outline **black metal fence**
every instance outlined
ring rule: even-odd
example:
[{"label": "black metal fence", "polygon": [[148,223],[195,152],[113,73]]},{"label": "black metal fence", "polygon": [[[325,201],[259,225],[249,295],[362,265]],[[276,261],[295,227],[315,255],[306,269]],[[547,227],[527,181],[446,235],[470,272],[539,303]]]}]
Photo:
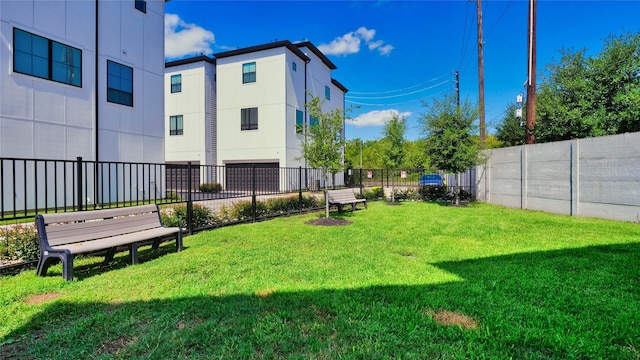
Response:
[{"label": "black metal fence", "polygon": [[[194,204],[200,205],[215,213],[226,213],[239,203],[250,204],[251,216],[248,220],[254,221],[263,216],[273,216],[260,211],[260,202],[276,197],[297,197],[299,204],[286,211],[303,211],[303,192],[323,201],[322,188],[350,187],[367,188],[377,186],[385,188],[396,187],[418,187],[419,179],[426,171],[419,169],[384,170],[380,169],[349,169],[345,172],[329,176],[326,182],[322,170],[307,168],[281,168],[268,165],[255,164],[251,166],[213,166],[188,163],[181,164],[112,162],[86,161],[79,157],[75,160],[56,160],[9,158],[0,158],[0,222],[32,220],[37,213],[77,211],[130,206],[152,203],[163,205],[186,204],[190,220]],[[474,192],[475,172],[469,171],[461,175],[461,185],[470,192]],[[442,174],[448,187],[452,187],[456,184],[452,175]],[[189,220],[189,232],[192,224]]]}]

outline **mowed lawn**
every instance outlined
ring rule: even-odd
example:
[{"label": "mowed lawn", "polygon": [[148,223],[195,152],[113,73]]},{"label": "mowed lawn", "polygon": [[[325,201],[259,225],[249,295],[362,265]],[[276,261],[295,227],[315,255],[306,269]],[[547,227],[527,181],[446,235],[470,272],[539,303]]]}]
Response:
[{"label": "mowed lawn", "polygon": [[99,258],[76,259],[76,280],[63,282],[60,265],[51,269],[47,278],[36,277],[34,270],[0,279],[0,359],[49,358],[53,359],[132,358],[167,359],[341,359],[640,359],[640,224],[577,218],[477,204],[464,209],[429,203],[406,203],[398,207],[372,202],[368,209],[339,215],[354,224],[338,227],[323,227],[304,224],[320,215],[316,213],[217,229],[184,238],[186,250],[174,254],[175,245],[167,243],[158,251],[142,250],[140,265],[126,266],[127,253],[122,253],[106,268]]}]

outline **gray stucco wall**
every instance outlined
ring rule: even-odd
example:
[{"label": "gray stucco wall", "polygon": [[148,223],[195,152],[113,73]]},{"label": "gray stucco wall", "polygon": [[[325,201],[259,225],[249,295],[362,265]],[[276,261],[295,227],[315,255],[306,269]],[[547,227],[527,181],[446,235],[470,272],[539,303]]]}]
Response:
[{"label": "gray stucco wall", "polygon": [[594,217],[636,222],[640,221],[640,133],[628,133],[618,135],[541,144],[527,145],[507,148],[486,150],[487,160],[485,164],[477,167],[477,200],[507,207],[540,210],[573,216]]}]

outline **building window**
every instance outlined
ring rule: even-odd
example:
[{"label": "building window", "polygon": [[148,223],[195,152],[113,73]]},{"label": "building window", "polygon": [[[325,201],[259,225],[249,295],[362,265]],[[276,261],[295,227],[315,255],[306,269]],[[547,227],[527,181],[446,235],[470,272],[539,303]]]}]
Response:
[{"label": "building window", "polygon": [[183,135],[183,115],[177,115],[175,116],[170,116],[170,134],[171,136],[178,135]]},{"label": "building window", "polygon": [[133,68],[108,60],[107,61],[107,101],[110,102],[128,106],[133,106]]},{"label": "building window", "polygon": [[310,116],[310,119],[309,124],[311,128],[312,128],[319,125],[319,121],[318,118],[314,117],[315,116]]},{"label": "building window", "polygon": [[135,0],[135,8],[140,11],[144,13],[146,13],[146,1],[144,0]]},{"label": "building window", "polygon": [[257,63],[254,62],[250,63],[246,63],[242,65],[243,77],[243,83],[251,83],[256,82],[256,64]]},{"label": "building window", "polygon": [[325,98],[328,100],[330,100],[330,88],[327,86],[325,86]]},{"label": "building window", "polygon": [[258,110],[257,106],[252,108],[245,108],[241,109],[241,130],[258,130]]},{"label": "building window", "polygon": [[14,28],[13,36],[14,40],[13,65],[14,72],[54,81],[78,87],[82,87],[82,50],[39,36]]},{"label": "building window", "polygon": [[304,115],[303,111],[299,110],[296,110],[296,126],[295,124],[297,134],[301,134],[303,133],[304,125]]},{"label": "building window", "polygon": [[297,71],[297,66],[296,62],[292,62],[292,69],[293,71]]},{"label": "building window", "polygon": [[178,75],[172,75],[171,78],[171,93],[177,93],[181,92],[181,74],[176,74]]}]

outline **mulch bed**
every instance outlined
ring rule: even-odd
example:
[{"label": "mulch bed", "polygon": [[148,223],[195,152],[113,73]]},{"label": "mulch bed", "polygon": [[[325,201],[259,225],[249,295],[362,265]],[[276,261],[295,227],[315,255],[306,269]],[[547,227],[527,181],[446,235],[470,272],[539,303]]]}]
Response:
[{"label": "mulch bed", "polygon": [[310,225],[325,226],[344,226],[352,224],[353,222],[348,220],[330,217],[328,218],[323,217],[315,220],[308,221],[305,223]]}]

